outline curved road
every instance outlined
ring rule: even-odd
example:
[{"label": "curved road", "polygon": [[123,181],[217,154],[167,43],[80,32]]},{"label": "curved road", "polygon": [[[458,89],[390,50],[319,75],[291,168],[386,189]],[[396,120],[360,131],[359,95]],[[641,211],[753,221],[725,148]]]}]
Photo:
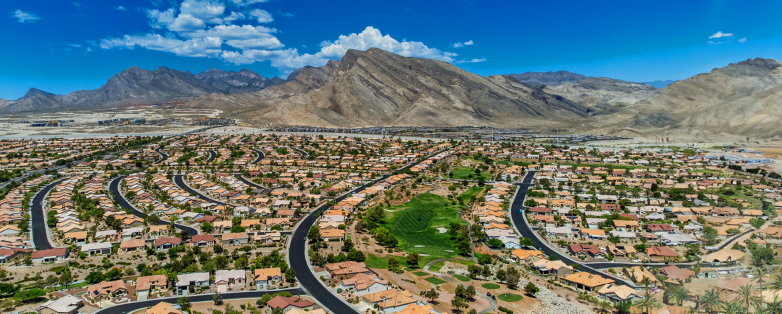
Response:
[{"label": "curved road", "polygon": [[191,194],[203,200],[221,205],[226,205],[224,202],[218,201],[208,197],[208,196],[202,194],[195,190],[190,187],[184,182],[183,175],[173,175],[173,179],[175,184],[179,187]]},{"label": "curved road", "polygon": [[243,182],[257,189],[270,190],[269,188],[263,186],[251,181],[251,180],[246,179],[243,175],[239,174],[234,174],[234,177]]},{"label": "curved road", "polygon": [[254,150],[258,156],[257,157],[251,164],[256,164],[260,162],[264,157],[264,155],[260,150],[254,149]]},{"label": "curved road", "polygon": [[153,163],[158,164],[161,162],[165,160],[169,157],[168,154],[164,153],[160,148],[158,148],[154,150],[159,153],[161,156],[162,157]]},{"label": "curved road", "polygon": [[47,185],[36,193],[36,194],[33,198],[31,208],[31,221],[32,229],[31,231],[33,239],[33,245],[39,250],[46,250],[54,248],[49,241],[46,226],[46,216],[43,209],[44,199],[48,192],[65,179],[61,179]]},{"label": "curved road", "polygon": [[[165,302],[173,304],[177,304],[177,300],[180,296],[175,297],[161,298],[144,301],[139,301],[121,304],[99,310],[93,313],[96,314],[123,314],[130,313],[136,310],[153,306],[161,302]],[[266,291],[251,291],[231,292],[222,294],[223,300],[246,299],[258,299],[267,294],[271,294],[284,291],[289,292],[293,295],[303,295],[307,294],[300,288],[295,288],[293,289],[285,289]],[[211,302],[213,299],[213,294],[200,294],[188,296],[191,302]]]},{"label": "curved road", "polygon": [[217,158],[217,153],[213,150],[209,149],[208,152],[210,155],[205,161],[206,163],[210,162],[216,158]]},{"label": "curved road", "polygon": [[[123,175],[112,180],[109,185],[109,189],[113,195],[115,199],[120,206],[124,208],[132,211],[134,215],[140,218],[143,218],[144,214],[131,205],[120,192],[119,185],[120,181],[125,177]],[[198,234],[198,232],[195,228],[178,224],[173,224],[176,228],[187,231],[191,237]],[[161,218],[160,223],[164,225],[170,225],[170,222],[162,219]]]}]

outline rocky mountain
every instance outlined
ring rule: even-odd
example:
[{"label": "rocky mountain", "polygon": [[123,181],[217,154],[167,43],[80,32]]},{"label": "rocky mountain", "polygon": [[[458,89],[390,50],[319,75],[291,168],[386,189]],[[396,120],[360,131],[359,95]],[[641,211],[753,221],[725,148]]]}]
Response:
[{"label": "rocky mountain", "polygon": [[575,82],[587,78],[587,76],[582,75],[566,71],[557,71],[555,72],[527,72],[519,74],[510,74],[506,75],[515,79],[533,86],[546,85],[553,86],[557,86],[563,83],[570,82]]},{"label": "rocky mountain", "polygon": [[603,112],[620,110],[617,106],[634,103],[647,97],[658,89],[649,85],[602,77],[590,77],[565,71],[556,72],[528,72],[520,74],[510,74],[505,76],[514,78],[528,84],[533,85],[550,94],[558,95],[588,107],[597,108]]},{"label": "rocky mountain", "polygon": [[248,70],[243,70],[238,73],[215,70],[209,70],[201,73],[197,76],[189,72],[160,67],[153,71],[142,69],[134,66],[110,78],[104,85],[97,89],[77,91],[64,95],[57,95],[32,88],[22,98],[12,101],[6,101],[5,105],[0,107],[0,113],[6,113],[76,109],[108,108],[133,104],[150,104],[163,103],[175,100],[185,101],[200,96],[213,93],[230,93],[256,91],[264,88],[282,83],[280,78],[268,79],[264,78]]},{"label": "rocky mountain", "polygon": [[661,89],[677,81],[673,80],[656,80],[658,81],[644,82],[640,82],[640,84],[644,84],[652,86],[656,88]]},{"label": "rocky mountain", "polygon": [[269,79],[247,69],[243,69],[238,72],[232,71],[228,72],[213,68],[195,75],[198,79],[217,89],[221,92],[227,94],[232,94],[258,91],[270,86],[274,86],[284,83],[284,80],[277,77]]},{"label": "rocky mountain", "polygon": [[267,88],[258,92],[229,95],[216,94],[206,95],[189,102],[187,106],[229,109],[228,114],[245,118],[258,123],[331,126],[417,125],[440,126],[483,125],[514,127],[560,123],[572,119],[579,119],[595,113],[588,108],[559,96],[549,94],[537,88],[510,77],[499,76],[483,77],[469,73],[449,63],[434,60],[399,56],[376,48],[365,51],[349,50],[339,62],[333,61],[320,68],[306,67],[291,74],[287,83]]},{"label": "rocky mountain", "polygon": [[662,133],[699,134],[729,134],[747,136],[774,137],[782,135],[782,129],[779,125],[782,115],[780,108],[782,101],[782,62],[776,60],[757,58],[744,61],[726,66],[673,83],[648,98],[628,107],[629,113],[634,113],[628,122],[630,130],[648,130]]}]

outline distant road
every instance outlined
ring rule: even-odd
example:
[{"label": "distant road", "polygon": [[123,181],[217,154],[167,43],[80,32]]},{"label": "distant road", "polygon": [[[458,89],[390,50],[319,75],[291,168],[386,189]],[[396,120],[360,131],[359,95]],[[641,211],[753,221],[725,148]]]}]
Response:
[{"label": "distant road", "polygon": [[257,157],[252,163],[252,164],[256,164],[260,162],[264,157],[264,155],[260,150],[256,149],[253,150],[257,153]]},{"label": "distant road", "polygon": [[161,156],[162,157],[153,163],[158,164],[163,161],[167,159],[169,156],[159,148],[158,148],[154,150],[159,153]]},{"label": "distant road", "polygon": [[217,159],[217,153],[213,150],[209,149],[211,150],[208,150],[209,155],[211,155],[204,161],[207,163],[213,161],[216,157]]},{"label": "distant road", "polygon": [[173,175],[173,179],[175,184],[179,187],[191,194],[194,195],[203,200],[221,205],[226,205],[226,203],[213,199],[193,189],[187,185],[184,181],[183,175]]},{"label": "distant road", "polygon": [[[140,309],[154,306],[161,302],[165,302],[173,304],[177,304],[177,301],[180,296],[175,297],[161,298],[150,300],[125,303],[102,309],[95,312],[92,314],[127,314]],[[249,291],[229,292],[220,294],[224,300],[249,299],[260,299],[263,295],[281,292],[288,292],[295,296],[296,295],[306,295],[306,292],[299,288],[295,288],[293,289],[285,289],[266,291]],[[213,294],[200,294],[187,296],[191,302],[211,302],[213,299]],[[251,302],[254,307],[256,302]]]}]

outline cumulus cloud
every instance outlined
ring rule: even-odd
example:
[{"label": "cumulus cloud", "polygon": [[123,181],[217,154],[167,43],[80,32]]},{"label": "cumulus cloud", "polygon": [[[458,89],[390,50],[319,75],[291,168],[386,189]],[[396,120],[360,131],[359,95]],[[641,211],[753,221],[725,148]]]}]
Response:
[{"label": "cumulus cloud", "polygon": [[454,48],[461,48],[461,47],[474,45],[474,44],[473,40],[470,40],[466,42],[457,42],[451,45]]},{"label": "cumulus cloud", "polygon": [[476,63],[483,62],[487,60],[486,58],[472,58],[474,59],[470,59],[458,60],[453,63],[463,64],[461,63]]},{"label": "cumulus cloud", "polygon": [[747,40],[747,38],[742,38],[737,41],[740,43],[745,43]]},{"label": "cumulus cloud", "polygon": [[720,38],[725,37],[731,37],[734,35],[731,33],[724,33],[720,31],[719,31],[714,34],[708,37],[710,39]]},{"label": "cumulus cloud", "polygon": [[18,9],[14,12],[13,17],[17,18],[19,23],[34,22],[41,19],[39,16],[26,12],[22,11]]},{"label": "cumulus cloud", "polygon": [[274,20],[271,14],[268,12],[264,10],[260,9],[255,9],[251,11],[250,10],[249,15],[254,17],[257,19],[258,23],[269,23],[273,21]]},{"label": "cumulus cloud", "polygon": [[222,22],[221,16],[222,16],[225,10],[225,5],[219,2],[208,0],[186,0],[181,3],[180,8],[181,14],[188,14],[201,20],[213,24],[221,24]]},{"label": "cumulus cloud", "polygon": [[239,6],[245,6],[256,3],[264,3],[268,1],[269,0],[231,0],[233,3]]},{"label": "cumulus cloud", "polygon": [[143,36],[126,35],[121,38],[109,38],[101,40],[99,45],[103,49],[133,49],[138,46],[151,50],[161,51],[173,53],[179,56],[196,57],[213,57],[219,55],[221,51],[222,40],[217,37],[209,37],[184,40],[162,36],[158,34],[148,34]]},{"label": "cumulus cloud", "polygon": [[120,5],[121,6],[117,6],[116,9],[116,10],[121,11],[126,11],[126,8],[125,7]]},{"label": "cumulus cloud", "polygon": [[197,30],[205,28],[205,23],[201,20],[189,14],[179,14],[175,20],[167,26],[168,30],[179,32],[188,32]]}]

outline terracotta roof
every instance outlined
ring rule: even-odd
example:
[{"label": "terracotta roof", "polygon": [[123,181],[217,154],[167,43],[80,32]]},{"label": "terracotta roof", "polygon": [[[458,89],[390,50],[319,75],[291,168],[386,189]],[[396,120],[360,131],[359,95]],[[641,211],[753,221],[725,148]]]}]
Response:
[{"label": "terracotta roof", "polygon": [[181,238],[163,237],[159,237],[161,238],[156,239],[154,243],[157,246],[163,245],[169,243],[167,244],[172,244],[176,245],[177,244],[181,244],[182,241]]},{"label": "terracotta roof", "polygon": [[67,248],[52,248],[54,249],[36,251],[32,253],[32,257],[33,259],[53,256],[63,256],[67,254]]},{"label": "terracotta roof", "polygon": [[581,284],[588,287],[594,287],[615,282],[613,279],[606,278],[598,275],[594,275],[589,273],[583,272],[578,272],[580,273],[575,273],[567,276],[563,278],[564,280],[576,283]]},{"label": "terracotta roof", "polygon": [[668,247],[660,246],[653,246],[646,249],[648,255],[653,256],[678,256],[678,254],[669,248]]},{"label": "terracotta roof", "polygon": [[173,304],[162,302],[161,302],[156,305],[146,310],[146,314],[182,314],[181,310],[174,309]]},{"label": "terracotta roof", "polygon": [[155,286],[163,286],[167,285],[167,279],[165,275],[153,275],[149,276],[139,277],[136,280],[136,286],[135,291],[144,290],[149,290],[152,284],[155,284]]},{"label": "terracotta roof", "polygon": [[301,300],[297,297],[285,297],[278,295],[266,303],[271,308],[277,308],[284,309],[290,306],[301,308],[310,307],[308,306],[313,306],[313,302],[306,300]]},{"label": "terracotta roof", "polygon": [[192,236],[191,241],[191,243],[196,243],[201,241],[214,242],[215,240],[215,236],[213,235],[199,235],[201,234]]}]

